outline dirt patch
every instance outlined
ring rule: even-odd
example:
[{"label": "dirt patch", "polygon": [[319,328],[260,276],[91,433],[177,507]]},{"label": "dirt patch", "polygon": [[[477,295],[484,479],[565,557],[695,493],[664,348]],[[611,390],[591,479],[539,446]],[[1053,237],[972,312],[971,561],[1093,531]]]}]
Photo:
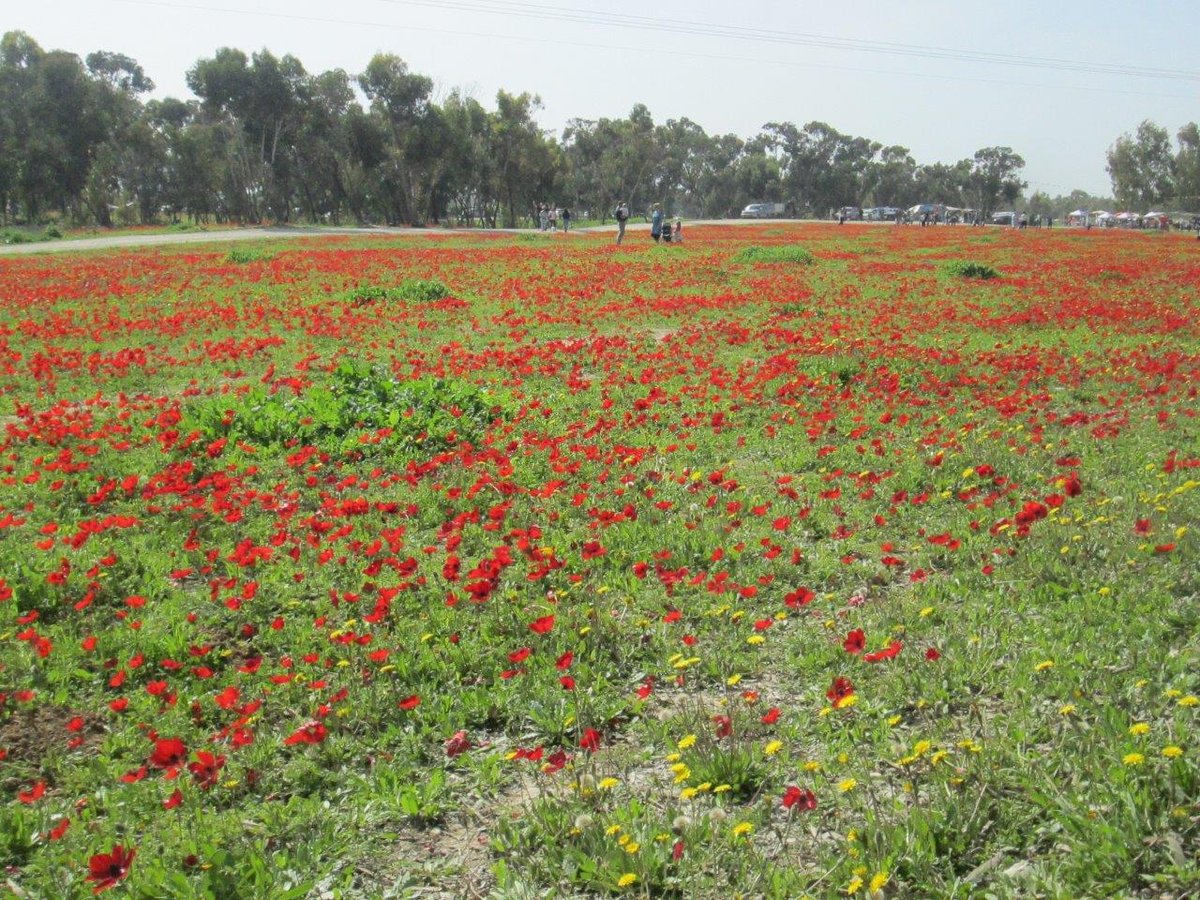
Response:
[{"label": "dirt patch", "polygon": [[77,749],[81,750],[96,742],[104,731],[100,723],[82,715],[83,725],[78,731],[71,732],[67,726],[78,714],[65,708],[50,706],[38,706],[31,709],[20,710],[0,723],[0,747],[7,751],[7,762],[39,767],[47,754],[54,750],[64,750],[71,739],[83,739]]}]

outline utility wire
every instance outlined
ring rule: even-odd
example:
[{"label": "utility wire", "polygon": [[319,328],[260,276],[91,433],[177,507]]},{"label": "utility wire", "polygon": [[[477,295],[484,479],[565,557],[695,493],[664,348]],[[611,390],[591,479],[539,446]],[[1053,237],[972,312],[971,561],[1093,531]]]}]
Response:
[{"label": "utility wire", "polygon": [[[499,34],[495,32],[443,28],[373,21],[355,20],[184,3],[164,2],[160,0],[111,0],[118,3],[171,10],[251,16],[328,25],[334,25],[484,38],[490,40],[511,40],[566,47],[623,51],[640,54],[647,52],[647,48],[589,42]],[[929,79],[954,83],[969,82],[1002,86],[1047,89],[1058,89],[1172,99],[1193,100],[1191,95],[1109,88],[1089,85],[1049,84],[963,76],[944,75],[928,72],[898,71],[855,66],[727,55],[689,51],[654,49],[655,54],[716,61],[847,72]]]},{"label": "utility wire", "polygon": [[496,0],[376,0],[381,3],[568,22],[688,35],[722,37],[761,42],[933,59],[1049,69],[1095,74],[1193,81],[1200,81],[1200,71],[1150,67],[1095,61],[1046,58],[941,47],[835,37],[826,35],[742,26],[631,15],[576,8],[560,8],[537,3]]}]

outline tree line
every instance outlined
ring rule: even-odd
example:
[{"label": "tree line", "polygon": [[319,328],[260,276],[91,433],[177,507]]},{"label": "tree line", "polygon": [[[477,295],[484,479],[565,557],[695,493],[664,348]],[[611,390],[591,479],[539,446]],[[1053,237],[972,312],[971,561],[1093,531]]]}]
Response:
[{"label": "tree line", "polygon": [[1120,207],[1142,212],[1155,208],[1200,213],[1200,128],[1195,122],[1186,124],[1177,132],[1175,149],[1166,129],[1150,121],[1143,121],[1134,134],[1123,134],[1107,152],[1107,169],[1111,177],[1115,198]]},{"label": "tree line", "polygon": [[[103,50],[86,56],[41,48],[31,36],[15,30],[0,38],[0,215],[5,223],[38,223],[58,216],[75,223],[126,224],[186,220],[198,222],[341,222],[419,225],[444,222],[513,227],[525,221],[539,202],[570,206],[576,215],[605,219],[622,199],[637,212],[659,202],[671,213],[692,217],[728,217],[755,201],[785,202],[796,215],[824,215],[843,205],[906,207],[919,202],[938,202],[990,212],[1002,203],[1012,208],[1024,190],[1023,158],[1009,147],[987,147],[956,163],[919,164],[907,148],[842,133],[825,123],[770,122],[753,138],[711,133],[685,117],[657,123],[643,104],[621,118],[571,119],[559,137],[544,131],[535,120],[541,101],[533,94],[499,91],[492,109],[458,90],[435,99],[433,81],[391,53],[377,53],[357,75],[338,69],[311,74],[295,56],[223,48],[195,63],[185,74],[193,99],[146,99],[155,86],[134,58]],[[1030,209],[1060,214],[1082,194],[1031,197]]]}]

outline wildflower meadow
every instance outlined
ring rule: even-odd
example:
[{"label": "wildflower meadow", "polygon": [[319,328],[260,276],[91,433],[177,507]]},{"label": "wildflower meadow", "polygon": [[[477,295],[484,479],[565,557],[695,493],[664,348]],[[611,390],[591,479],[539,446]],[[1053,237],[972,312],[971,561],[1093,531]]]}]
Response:
[{"label": "wildflower meadow", "polygon": [[1180,897],[1200,891],[1200,491],[1200,243],[1187,234],[776,223],[688,228],[685,244],[658,246],[636,231],[618,248],[610,234],[340,236],[0,259],[0,892],[20,897],[575,897]]}]

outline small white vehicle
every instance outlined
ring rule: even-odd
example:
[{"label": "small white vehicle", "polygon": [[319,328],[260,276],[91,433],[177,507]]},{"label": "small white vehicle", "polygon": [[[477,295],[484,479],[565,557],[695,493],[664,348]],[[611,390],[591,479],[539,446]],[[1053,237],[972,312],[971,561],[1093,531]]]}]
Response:
[{"label": "small white vehicle", "polygon": [[782,203],[753,203],[746,206],[742,211],[740,215],[741,218],[764,218],[779,217],[785,215],[785,205]]}]

